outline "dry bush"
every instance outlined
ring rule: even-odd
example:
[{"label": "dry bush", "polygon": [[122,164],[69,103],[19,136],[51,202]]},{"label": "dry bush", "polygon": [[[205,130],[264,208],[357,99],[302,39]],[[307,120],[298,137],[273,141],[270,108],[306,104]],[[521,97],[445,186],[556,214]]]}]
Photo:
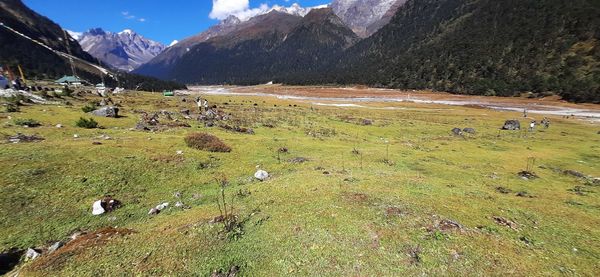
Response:
[{"label": "dry bush", "polygon": [[188,147],[212,152],[231,152],[231,147],[227,145],[223,142],[217,137],[209,134],[203,133],[191,133],[185,137],[185,141]]}]

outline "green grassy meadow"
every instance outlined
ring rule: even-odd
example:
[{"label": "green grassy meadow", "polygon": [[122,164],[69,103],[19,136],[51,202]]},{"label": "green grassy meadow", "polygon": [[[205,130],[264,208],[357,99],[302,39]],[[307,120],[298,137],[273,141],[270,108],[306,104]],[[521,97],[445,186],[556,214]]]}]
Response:
[{"label": "green grassy meadow", "polygon": [[[506,276],[598,276],[600,266],[600,184],[563,173],[565,169],[600,178],[600,127],[580,120],[553,117],[550,129],[538,128],[535,132],[498,130],[506,119],[519,118],[522,114],[467,107],[403,103],[367,104],[370,108],[348,108],[315,106],[307,102],[243,96],[211,96],[207,98],[233,117],[227,124],[253,128],[255,135],[232,132],[175,116],[192,128],[171,128],[156,133],[131,130],[140,118],[139,110],[177,112],[195,107],[193,101],[182,102],[180,97],[166,98],[158,94],[134,93],[111,97],[121,105],[122,118],[94,118],[104,129],[75,128],[76,119],[93,117],[82,112],[81,107],[100,98],[92,96],[68,99],[73,105],[27,105],[17,113],[0,113],[0,135],[37,134],[46,139],[37,143],[0,143],[0,252],[13,248],[46,247],[79,231],[91,232],[105,227],[132,228],[133,233],[95,239],[48,254],[15,269],[22,276],[151,276],[210,276],[213,272],[239,266],[239,276]],[[241,222],[237,234],[224,234],[222,224],[209,222],[220,214],[216,204],[219,191],[215,176],[227,176],[226,198]],[[206,132],[217,136],[234,149],[229,153],[212,153],[187,148],[183,136],[193,132]],[[91,216],[91,204],[108,194],[124,203],[120,209],[98,216]],[[516,174],[526,168],[530,156],[536,159],[533,170],[540,178],[525,180]],[[43,125],[32,129],[13,125],[14,118],[35,119]],[[272,174],[271,178],[263,183],[252,178],[258,166]],[[455,136],[450,133],[453,127],[477,129],[476,135]],[[167,201],[171,206],[156,216],[148,216],[148,209]],[[462,228],[439,228],[439,222],[449,220],[460,224]],[[500,224],[493,217],[500,217],[515,223],[515,228]],[[289,159],[304,157],[308,162],[292,163]],[[182,201],[189,209],[174,207],[176,201]],[[373,120],[373,125],[361,125],[363,119]],[[277,154],[283,146],[290,151]],[[544,116],[532,115],[539,121]]]}]

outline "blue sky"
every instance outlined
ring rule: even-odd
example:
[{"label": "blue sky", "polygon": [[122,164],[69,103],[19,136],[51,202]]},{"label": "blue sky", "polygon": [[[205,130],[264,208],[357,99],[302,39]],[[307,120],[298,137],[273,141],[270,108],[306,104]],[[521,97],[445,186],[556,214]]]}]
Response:
[{"label": "blue sky", "polygon": [[304,7],[315,6],[328,3],[332,0],[217,0],[217,10],[213,11],[213,0],[172,0],[168,1],[150,0],[62,0],[58,1],[42,0],[23,0],[25,4],[37,12],[49,18],[66,29],[79,32],[85,31],[91,28],[100,27],[108,31],[118,32],[127,29],[132,29],[147,38],[167,44],[174,40],[179,40],[198,33],[219,22],[213,17],[221,17],[230,11],[238,13],[258,8],[264,3],[270,7],[274,5],[289,6],[293,3],[297,3]]}]

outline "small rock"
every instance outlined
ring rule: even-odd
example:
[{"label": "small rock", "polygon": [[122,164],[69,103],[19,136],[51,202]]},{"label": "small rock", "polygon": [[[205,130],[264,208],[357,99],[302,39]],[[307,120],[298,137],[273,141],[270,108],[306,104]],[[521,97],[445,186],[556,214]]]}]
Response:
[{"label": "small rock", "polygon": [[268,179],[269,178],[269,174],[266,171],[262,170],[258,170],[254,175],[255,178],[261,181],[264,181]]},{"label": "small rock", "polygon": [[368,126],[373,124],[373,120],[369,119],[363,119],[362,121],[362,125]]},{"label": "small rock", "polygon": [[54,252],[64,245],[62,241],[59,241],[55,243],[48,248],[48,253],[52,253]]},{"label": "small rock", "polygon": [[538,177],[535,173],[527,171],[522,171],[518,173],[518,177],[519,175],[523,180],[527,180],[534,179],[538,178]]},{"label": "small rock", "polygon": [[575,177],[582,178],[586,177],[586,175],[580,172],[573,170],[566,170],[562,172],[567,175],[571,175]]},{"label": "small rock", "polygon": [[505,130],[520,130],[520,122],[517,120],[506,120],[502,128],[500,129]]},{"label": "small rock", "polygon": [[84,233],[78,231],[74,233],[70,236],[70,237],[71,240],[75,240],[76,239],[80,236],[84,234]]},{"label": "small rock", "polygon": [[75,138],[79,138],[79,135],[78,134],[74,134],[73,137]]},{"label": "small rock", "polygon": [[501,186],[497,187],[496,186],[496,191],[498,191],[498,192],[503,194],[507,194],[513,192],[509,189]]},{"label": "small rock", "polygon": [[474,128],[464,128],[462,131],[465,133],[471,134],[475,134],[476,132]]},{"label": "small rock", "polygon": [[462,130],[459,128],[454,128],[450,131],[455,135],[458,136],[462,135]]},{"label": "small rock", "polygon": [[28,261],[33,260],[41,256],[41,253],[34,249],[30,248],[28,248],[25,255],[25,260]]},{"label": "small rock", "polygon": [[182,202],[178,201],[177,203],[176,201],[175,207],[181,208],[179,207],[184,207],[184,204]]},{"label": "small rock", "polygon": [[502,217],[496,216],[492,216],[493,220],[498,224],[501,225],[508,227],[514,230],[517,230],[518,228],[518,224],[513,221],[510,220]]},{"label": "small rock", "polygon": [[102,145],[102,143],[100,142],[95,141],[91,143],[94,145]]},{"label": "small rock", "polygon": [[93,209],[92,214],[95,215],[100,215],[106,212],[110,212],[114,210],[120,206],[121,202],[109,196],[107,196],[102,199],[94,202],[92,208]]},{"label": "small rock", "polygon": [[516,196],[519,197],[532,198],[534,197],[527,192],[525,191],[521,191],[517,193]]},{"label": "small rock", "polygon": [[181,150],[179,150],[175,152],[177,153],[175,154],[179,155],[183,155],[183,151]]},{"label": "small rock", "polygon": [[180,192],[176,192],[173,194],[175,198],[181,198],[182,194]]},{"label": "small rock", "polygon": [[155,207],[157,210],[161,211],[168,207],[169,205],[169,203],[167,202],[160,204]]},{"label": "small rock", "polygon": [[62,128],[64,126],[62,124],[58,124],[54,127],[58,128]]},{"label": "small rock", "polygon": [[151,208],[149,212],[148,211],[148,215],[155,215],[160,213],[160,210],[159,210],[155,208]]},{"label": "small rock", "polygon": [[106,212],[102,206],[102,200],[98,200],[94,202],[92,207],[93,211],[92,210],[92,215],[100,215]]},{"label": "small rock", "polygon": [[289,160],[288,161],[288,162],[293,163],[303,163],[309,161],[309,159],[302,157],[297,157],[293,158]]}]

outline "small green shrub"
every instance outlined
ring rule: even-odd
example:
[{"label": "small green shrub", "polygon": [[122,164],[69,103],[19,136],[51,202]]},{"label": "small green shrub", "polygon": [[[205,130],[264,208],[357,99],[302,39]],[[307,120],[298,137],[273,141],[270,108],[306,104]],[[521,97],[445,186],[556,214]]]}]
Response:
[{"label": "small green shrub", "polygon": [[230,152],[231,148],[223,142],[217,137],[209,134],[203,133],[191,133],[185,137],[185,141],[188,147],[212,152]]},{"label": "small green shrub", "polygon": [[92,112],[92,111],[96,110],[97,106],[96,103],[88,103],[86,106],[82,107],[82,111],[86,113]]},{"label": "small green shrub", "polygon": [[96,122],[93,118],[87,119],[86,119],[82,117],[76,122],[76,125],[77,127],[90,129],[97,128],[98,126],[98,122]]},{"label": "small green shrub", "polygon": [[21,126],[36,127],[41,125],[39,122],[33,119],[15,119],[14,122],[15,125]]},{"label": "small green shrub", "polygon": [[60,95],[58,96],[62,96],[71,97],[74,92],[72,89],[66,86],[62,89],[62,92],[58,94]]},{"label": "small green shrub", "polygon": [[19,112],[20,110],[19,106],[15,104],[11,103],[10,103],[6,105],[6,112],[12,113],[13,112]]},{"label": "small green shrub", "polygon": [[28,98],[21,94],[16,94],[18,95],[8,97],[7,96],[6,101],[10,104],[14,105],[19,106],[23,105],[23,103],[28,102],[30,102]]}]

